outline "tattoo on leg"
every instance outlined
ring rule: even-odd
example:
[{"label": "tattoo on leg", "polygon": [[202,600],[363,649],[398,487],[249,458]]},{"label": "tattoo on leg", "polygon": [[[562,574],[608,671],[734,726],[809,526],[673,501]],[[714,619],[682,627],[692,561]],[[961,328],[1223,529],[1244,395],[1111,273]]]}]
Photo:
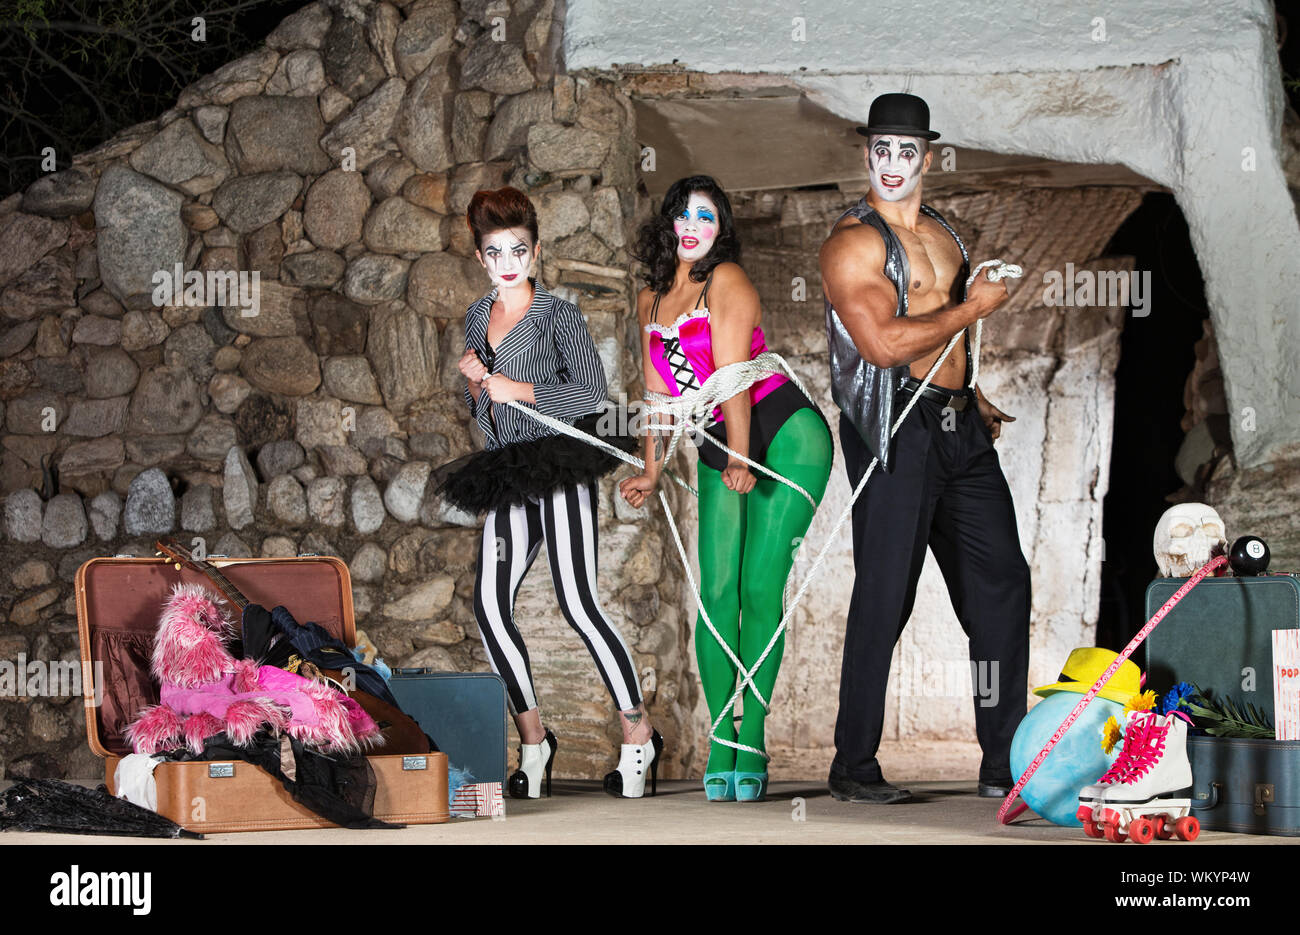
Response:
[{"label": "tattoo on leg", "polygon": [[[620,711],[619,714],[624,723],[625,742],[640,743],[649,742],[649,738],[653,733],[646,713],[643,704],[638,704],[635,708],[625,711]],[[643,735],[645,739],[637,740],[636,738]]]}]

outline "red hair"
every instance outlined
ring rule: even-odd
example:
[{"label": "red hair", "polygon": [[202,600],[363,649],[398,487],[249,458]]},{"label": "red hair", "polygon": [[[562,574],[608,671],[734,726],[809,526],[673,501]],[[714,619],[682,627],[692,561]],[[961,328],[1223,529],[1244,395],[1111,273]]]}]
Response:
[{"label": "red hair", "polygon": [[515,188],[507,186],[496,190],[479,190],[473,196],[467,210],[467,223],[474,237],[476,248],[481,246],[483,238],[494,231],[524,227],[529,231],[534,245],[539,241],[536,210],[524,193]]}]

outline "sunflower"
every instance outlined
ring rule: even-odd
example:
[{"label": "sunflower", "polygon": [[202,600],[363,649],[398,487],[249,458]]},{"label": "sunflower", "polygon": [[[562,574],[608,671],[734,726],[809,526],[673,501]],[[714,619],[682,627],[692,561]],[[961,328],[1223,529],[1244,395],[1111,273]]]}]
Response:
[{"label": "sunflower", "polygon": [[1106,722],[1103,728],[1101,744],[1103,751],[1106,755],[1110,755],[1115,746],[1122,738],[1122,731],[1116,717],[1112,715]]},{"label": "sunflower", "polygon": [[1155,706],[1157,701],[1157,693],[1153,690],[1149,690],[1133,696],[1125,703],[1124,710],[1125,714],[1136,712],[1152,710]]}]

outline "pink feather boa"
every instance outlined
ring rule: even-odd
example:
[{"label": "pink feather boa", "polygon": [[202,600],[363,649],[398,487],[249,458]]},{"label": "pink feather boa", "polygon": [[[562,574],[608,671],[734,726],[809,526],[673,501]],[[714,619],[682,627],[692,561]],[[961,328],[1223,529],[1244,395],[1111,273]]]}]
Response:
[{"label": "pink feather boa", "polygon": [[286,733],[327,753],[354,753],[383,742],[379,726],[354,700],[334,688],[271,666],[233,658],[225,646],[235,627],[219,598],[199,584],[177,584],[166,602],[156,637],[151,669],[161,685],[160,704],[143,709],[125,733],[135,752],[150,754],[184,746],[196,755],[202,752],[204,739],[223,732],[237,746],[248,746],[260,729]]}]

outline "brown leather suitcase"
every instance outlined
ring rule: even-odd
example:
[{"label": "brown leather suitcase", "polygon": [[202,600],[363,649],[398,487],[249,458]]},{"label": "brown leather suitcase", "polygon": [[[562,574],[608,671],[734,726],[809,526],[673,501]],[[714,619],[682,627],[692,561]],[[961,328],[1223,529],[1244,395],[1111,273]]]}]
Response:
[{"label": "brown leather suitcase", "polygon": [[[131,751],[121,734],[140,709],[158,700],[158,689],[149,672],[154,634],[164,602],[176,582],[212,584],[199,573],[158,558],[92,558],[78,569],[75,586],[83,671],[94,676],[83,680],[87,738],[93,752],[105,758],[106,783],[112,792],[117,762]],[[249,763],[241,761],[161,762],[154,771],[159,813],[190,830],[206,833],[336,827],[294,801],[276,778]],[[350,578],[345,562],[333,556],[305,556],[296,558],[208,559],[251,601],[270,608],[282,604],[300,621],[313,621],[350,646],[356,641]],[[377,779],[373,814],[382,820],[408,825],[448,822],[447,756],[439,752],[414,756],[384,755],[380,747],[369,759]]]}]

